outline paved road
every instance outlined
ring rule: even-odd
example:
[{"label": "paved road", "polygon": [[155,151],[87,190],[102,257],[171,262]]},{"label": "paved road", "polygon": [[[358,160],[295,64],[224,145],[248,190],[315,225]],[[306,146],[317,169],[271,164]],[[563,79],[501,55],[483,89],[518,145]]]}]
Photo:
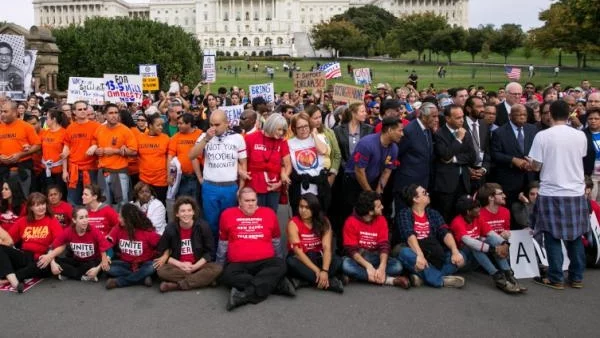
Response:
[{"label": "paved road", "polygon": [[435,289],[424,287],[408,290],[351,283],[343,295],[309,289],[300,289],[295,300],[273,295],[263,303],[239,308],[230,313],[225,311],[228,292],[223,288],[161,294],[156,283],[152,289],[141,286],[105,291],[103,283],[93,284],[71,281],[46,280],[23,295],[4,292],[0,293],[0,337],[173,337],[390,337],[394,336],[423,337],[506,337],[510,336],[549,337],[598,336],[596,326],[600,312],[600,270],[586,272],[585,289],[557,291],[538,286],[529,281],[524,282],[530,289],[526,295],[506,295],[492,286],[491,279],[480,273],[467,273],[467,286],[463,289]]}]

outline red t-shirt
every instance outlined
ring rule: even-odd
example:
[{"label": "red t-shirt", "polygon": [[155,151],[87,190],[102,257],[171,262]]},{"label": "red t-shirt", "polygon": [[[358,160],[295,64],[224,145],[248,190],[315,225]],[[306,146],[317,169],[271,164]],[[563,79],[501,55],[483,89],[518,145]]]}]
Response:
[{"label": "red t-shirt", "polygon": [[253,188],[258,193],[267,193],[267,179],[272,183],[276,183],[280,181],[280,176],[282,165],[282,158],[290,154],[289,148],[287,142],[283,139],[276,139],[265,136],[263,132],[255,132],[245,136],[247,159],[247,166],[248,170],[251,174],[251,180],[247,181],[246,185]]},{"label": "red t-shirt", "polygon": [[72,214],[73,210],[72,206],[68,203],[64,201],[60,201],[58,205],[54,206],[49,205],[56,219],[57,219],[63,228],[71,226],[72,220]]},{"label": "red t-shirt", "polygon": [[480,210],[480,214],[479,218],[482,223],[487,223],[488,227],[495,231],[498,235],[505,231],[510,231],[510,212],[507,208],[500,206],[495,214],[488,210],[487,208],[483,207]]},{"label": "red t-shirt", "polygon": [[280,231],[276,214],[270,208],[264,207],[259,207],[253,215],[249,216],[245,215],[238,207],[233,207],[225,210],[221,215],[219,229],[220,233],[219,236],[220,240],[228,242],[227,258],[228,262],[253,262],[274,257],[275,251],[271,240],[275,238],[280,238]]},{"label": "red t-shirt", "polygon": [[343,246],[350,246],[371,251],[375,251],[383,246],[387,246],[389,249],[388,238],[388,226],[385,217],[379,215],[370,223],[366,223],[357,216],[351,215],[345,222],[343,230]]},{"label": "red t-shirt", "polygon": [[12,207],[13,206],[9,206],[6,212],[1,214],[0,215],[0,226],[5,230],[8,232],[9,230],[15,223],[20,217],[25,216],[26,212],[26,209],[25,204],[22,204],[20,210],[19,214],[16,214],[11,211]]},{"label": "red t-shirt", "polygon": [[193,253],[191,242],[192,228],[186,229],[180,227],[181,245],[181,250],[180,257],[179,261],[183,262],[196,263],[195,257]]},{"label": "red t-shirt", "polygon": [[14,226],[8,231],[15,244],[21,243],[22,250],[34,253],[34,259],[37,260],[40,255],[46,254],[53,241],[61,234],[62,228],[57,220],[52,217],[46,216],[43,218],[32,222],[28,222],[26,217],[22,217],[15,222]]},{"label": "red t-shirt", "polygon": [[106,240],[105,236],[99,231],[92,227],[81,236],[77,233],[73,227],[70,226],[62,230],[64,231],[54,240],[53,245],[54,248],[68,244],[73,254],[74,259],[81,261],[89,261],[99,259],[102,252],[105,252],[112,247],[112,244]]},{"label": "red t-shirt", "polygon": [[297,228],[300,241],[299,243],[289,243],[289,249],[293,251],[293,247],[298,247],[302,249],[304,253],[311,252],[322,252],[322,242],[320,237],[316,235],[312,228],[309,228],[299,217],[295,216],[292,219]]},{"label": "red t-shirt", "polygon": [[426,213],[423,214],[423,216],[419,216],[413,212],[414,222],[414,231],[418,240],[424,239],[428,237],[429,237],[430,229],[430,225]]},{"label": "red t-shirt", "polygon": [[111,206],[107,205],[103,205],[96,211],[88,210],[89,227],[93,227],[102,232],[106,236],[110,232],[113,227],[119,226],[119,216],[115,210]]},{"label": "red t-shirt", "polygon": [[155,250],[161,237],[153,229],[147,230],[143,230],[135,229],[133,239],[129,239],[129,236],[127,230],[121,226],[115,226],[110,232],[109,237],[112,238],[113,245],[118,246],[120,253],[120,259],[125,262],[132,264],[140,264],[149,261],[155,257]]},{"label": "red t-shirt", "polygon": [[456,243],[460,246],[463,246],[462,237],[466,235],[474,239],[478,239],[481,237],[485,237],[491,230],[487,224],[480,221],[479,218],[475,219],[471,224],[468,224],[462,216],[458,214],[453,220],[450,225],[450,229],[454,235]]}]

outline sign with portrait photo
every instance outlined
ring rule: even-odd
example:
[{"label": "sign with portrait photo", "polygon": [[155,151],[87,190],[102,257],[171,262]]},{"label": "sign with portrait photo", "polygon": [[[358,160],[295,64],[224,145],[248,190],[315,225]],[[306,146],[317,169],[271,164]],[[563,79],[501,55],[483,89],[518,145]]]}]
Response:
[{"label": "sign with portrait photo", "polygon": [[0,94],[3,94],[15,100],[25,100],[26,97],[24,84],[25,80],[25,76],[23,71],[24,65],[23,59],[25,42],[24,37],[20,35],[0,34]]}]

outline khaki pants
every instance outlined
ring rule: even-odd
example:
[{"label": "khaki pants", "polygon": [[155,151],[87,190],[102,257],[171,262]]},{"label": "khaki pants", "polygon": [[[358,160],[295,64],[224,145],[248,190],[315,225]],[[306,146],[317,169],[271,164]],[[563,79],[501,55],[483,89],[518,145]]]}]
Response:
[{"label": "khaki pants", "polygon": [[166,264],[159,268],[157,272],[160,278],[165,281],[177,283],[182,290],[205,287],[210,285],[218,278],[222,271],[222,267],[218,264],[214,263],[206,263],[201,269],[191,274],[184,271],[173,265]]}]

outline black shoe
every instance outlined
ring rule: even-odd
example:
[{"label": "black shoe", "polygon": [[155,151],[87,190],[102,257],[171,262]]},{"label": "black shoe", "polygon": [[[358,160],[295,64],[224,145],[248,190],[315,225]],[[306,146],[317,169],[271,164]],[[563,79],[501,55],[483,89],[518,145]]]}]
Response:
[{"label": "black shoe", "polygon": [[492,276],[495,283],[496,287],[507,293],[512,294],[519,293],[520,289],[516,286],[507,280],[502,271],[498,271]]},{"label": "black shoe", "polygon": [[304,287],[308,287],[312,285],[311,284],[304,280],[296,278],[291,278],[290,281],[296,290]]},{"label": "black shoe", "polygon": [[342,282],[338,279],[334,277],[333,277],[329,279],[329,286],[327,289],[328,291],[332,291],[340,294],[344,292],[344,287]]},{"label": "black shoe", "polygon": [[151,276],[146,276],[148,277],[145,277],[144,281],[144,285],[147,287],[152,287],[153,283],[152,278]]},{"label": "black shoe", "polygon": [[275,290],[275,293],[278,294],[287,296],[291,297],[295,297],[296,295],[296,291],[293,284],[290,281],[287,277],[283,277],[278,284]]},{"label": "black shoe", "polygon": [[518,288],[520,292],[526,292],[528,289],[525,287],[520,285],[514,276],[514,272],[511,270],[505,270],[504,273],[506,280],[514,285]]},{"label": "black shoe", "polygon": [[16,289],[19,294],[22,294],[24,291],[25,286],[23,282],[19,282]]},{"label": "black shoe", "polygon": [[231,311],[235,308],[244,305],[248,303],[248,301],[245,293],[235,288],[232,288],[230,294],[228,302],[226,306],[226,311]]}]

